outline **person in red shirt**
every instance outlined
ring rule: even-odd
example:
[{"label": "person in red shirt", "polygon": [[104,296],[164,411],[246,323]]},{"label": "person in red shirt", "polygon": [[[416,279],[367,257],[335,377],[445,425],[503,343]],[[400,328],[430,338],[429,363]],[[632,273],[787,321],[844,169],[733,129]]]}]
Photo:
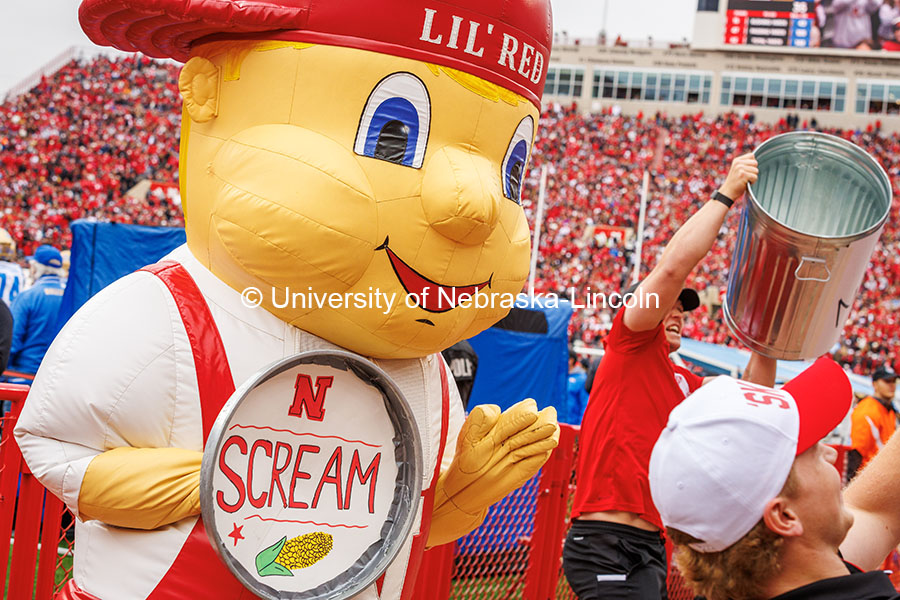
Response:
[{"label": "person in red shirt", "polygon": [[[580,600],[594,600],[667,598],[666,587],[667,565],[661,519],[651,499],[647,472],[652,447],[666,423],[670,411],[703,383],[703,379],[672,363],[668,355],[679,348],[685,313],[700,305],[696,291],[684,288],[687,277],[713,246],[731,205],[744,194],[748,182],[757,181],[757,162],[751,153],[735,158],[725,182],[716,194],[682,226],[667,245],[657,265],[640,284],[613,320],[582,424],[577,467],[572,527],[566,539],[563,556],[565,575]],[[767,385],[774,384],[775,361],[753,353],[744,378]]]}]

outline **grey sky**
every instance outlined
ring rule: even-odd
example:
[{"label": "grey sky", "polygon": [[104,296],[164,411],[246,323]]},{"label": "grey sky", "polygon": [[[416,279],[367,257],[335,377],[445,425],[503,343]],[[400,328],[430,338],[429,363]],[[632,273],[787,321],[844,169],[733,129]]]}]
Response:
[{"label": "grey sky", "polygon": [[[0,3],[0,22],[3,34],[0,38],[0,99],[11,87],[16,85],[71,46],[86,47],[92,46],[77,24],[77,0],[7,0]],[[595,39],[602,26],[605,1],[608,1],[607,28],[611,37],[621,34],[625,39],[644,39],[649,35],[658,40],[676,40],[691,36],[696,0],[553,0],[555,31],[568,31],[570,37]]]},{"label": "grey sky", "polygon": [[570,37],[577,37],[595,39],[602,26],[605,5],[608,1],[607,20],[607,33],[613,38],[620,33],[625,40],[645,39],[649,35],[656,40],[676,41],[684,37],[691,38],[697,1],[691,0],[552,0],[554,15],[554,31],[567,31]]}]

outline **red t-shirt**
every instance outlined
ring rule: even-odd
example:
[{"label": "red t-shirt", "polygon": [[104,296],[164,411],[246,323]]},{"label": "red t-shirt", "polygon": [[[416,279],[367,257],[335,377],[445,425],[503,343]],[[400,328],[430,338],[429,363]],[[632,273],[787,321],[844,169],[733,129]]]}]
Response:
[{"label": "red t-shirt", "polygon": [[648,465],[653,446],[666,424],[670,411],[689,394],[701,386],[702,378],[672,363],[662,323],[653,330],[636,332],[627,329],[623,320],[625,310],[620,310],[605,341],[605,353],[599,365],[581,427],[576,475],[576,487],[572,516],[577,517],[583,513],[613,510],[632,512],[661,528],[662,522],[651,498],[648,479]]}]

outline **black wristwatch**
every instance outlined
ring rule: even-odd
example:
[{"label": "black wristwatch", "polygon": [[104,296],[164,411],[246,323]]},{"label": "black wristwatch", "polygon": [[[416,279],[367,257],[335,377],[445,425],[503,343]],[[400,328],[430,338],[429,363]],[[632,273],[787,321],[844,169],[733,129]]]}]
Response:
[{"label": "black wristwatch", "polygon": [[726,207],[730,208],[734,205],[734,200],[733,200],[724,194],[718,191],[716,191],[712,198],[712,200],[718,201],[726,205]]}]

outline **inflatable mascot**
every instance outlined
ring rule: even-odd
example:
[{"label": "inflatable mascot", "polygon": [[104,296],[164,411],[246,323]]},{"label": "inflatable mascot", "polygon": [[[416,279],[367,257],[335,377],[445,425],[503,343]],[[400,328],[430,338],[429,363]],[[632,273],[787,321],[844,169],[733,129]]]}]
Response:
[{"label": "inflatable mascot", "polygon": [[[423,493],[415,523],[385,574],[354,597],[408,599],[423,549],[456,539],[481,524],[488,507],[536,474],[558,441],[554,409],[539,411],[530,399],[502,413],[494,405],[476,407],[465,420],[439,351],[494,324],[510,310],[506,297],[519,293],[529,271],[529,230],[520,202],[522,181],[535,134],[552,35],[550,0],[84,0],[78,13],[82,27],[95,43],[185,62],[178,84],[183,100],[180,178],[188,242],[159,263],[124,277],[95,296],[66,325],[43,360],[15,433],[33,474],[77,515],[74,577],[60,597],[79,600],[216,599],[252,598],[214,552],[201,520],[200,459],[214,419],[236,388],[268,364],[308,350],[344,349],[370,359],[397,384],[413,412],[421,441]],[[269,568],[288,575],[293,539]],[[285,472],[292,489],[305,483],[299,457]],[[267,491],[285,496],[281,479]],[[492,302],[470,302],[477,291]],[[234,546],[243,539],[235,522]]]}]

